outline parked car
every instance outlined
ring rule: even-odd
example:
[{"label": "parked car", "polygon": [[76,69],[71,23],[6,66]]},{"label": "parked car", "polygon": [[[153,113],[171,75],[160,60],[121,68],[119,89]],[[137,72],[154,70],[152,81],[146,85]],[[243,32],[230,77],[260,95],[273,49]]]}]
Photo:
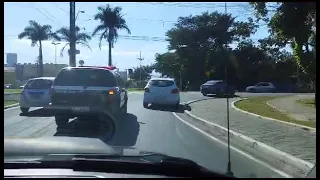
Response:
[{"label": "parked car", "polygon": [[233,85],[229,84],[227,86],[227,83],[225,81],[221,80],[210,80],[200,86],[200,92],[205,96],[207,96],[209,94],[214,94],[218,96],[228,95],[230,96],[234,96],[236,91],[235,87]]},{"label": "parked car", "polygon": [[20,103],[19,101],[20,108],[23,113],[27,113],[29,111],[30,107],[43,107],[48,105],[51,101],[49,92],[53,81],[55,77],[41,77],[37,78],[34,78],[29,80],[23,88],[20,97]]},{"label": "parked car", "polygon": [[268,82],[259,82],[259,83],[253,86],[248,86],[246,89],[247,92],[258,93],[271,93],[276,91],[276,87],[272,84],[274,83]]},{"label": "parked car", "polygon": [[176,107],[174,108],[178,108],[180,103],[180,97],[179,90],[174,80],[175,79],[167,78],[152,78],[147,84],[144,89],[145,90],[144,92],[143,107],[148,108],[149,103],[150,104],[154,104],[169,105]]},{"label": "parked car", "polygon": [[[51,90],[51,98],[52,102],[48,109],[49,113],[54,115],[58,129],[65,127],[68,123],[70,119],[75,117],[79,118],[86,117],[110,117],[103,119],[108,119],[116,120],[119,115],[127,113],[128,94],[121,79],[119,74],[114,69],[112,66],[102,67],[96,67],[85,66],[81,67],[67,67],[60,70],[53,83]],[[93,119],[91,118],[82,118],[85,119]],[[107,121],[110,122],[114,121]]]}]

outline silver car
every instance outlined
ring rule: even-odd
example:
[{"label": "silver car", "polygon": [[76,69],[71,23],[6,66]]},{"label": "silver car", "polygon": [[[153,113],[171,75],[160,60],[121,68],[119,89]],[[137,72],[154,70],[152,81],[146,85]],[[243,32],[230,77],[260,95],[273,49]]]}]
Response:
[{"label": "silver car", "polygon": [[268,82],[259,82],[259,83],[253,86],[250,86],[246,88],[247,93],[248,92],[257,93],[272,93],[276,91],[276,87],[272,84],[274,83]]},{"label": "silver car", "polygon": [[23,113],[27,113],[29,111],[30,107],[42,107],[47,106],[51,102],[50,93],[50,89],[54,79],[56,79],[53,77],[38,77],[40,78],[35,78],[28,80],[21,93],[20,100],[19,105],[20,103],[20,108]]}]

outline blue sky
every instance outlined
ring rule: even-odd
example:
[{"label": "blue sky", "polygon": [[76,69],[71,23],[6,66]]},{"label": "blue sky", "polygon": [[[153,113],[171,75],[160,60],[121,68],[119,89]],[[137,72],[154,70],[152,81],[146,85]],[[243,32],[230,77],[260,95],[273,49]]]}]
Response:
[{"label": "blue sky", "polygon": [[[4,53],[18,53],[18,63],[34,63],[38,54],[38,47],[31,47],[31,43],[28,39],[19,40],[17,37],[28,24],[28,20],[34,20],[42,24],[50,24],[54,31],[69,24],[69,2],[34,2],[24,3],[4,2]],[[123,13],[131,32],[131,36],[145,36],[165,38],[165,32],[172,28],[174,24],[180,16],[198,15],[206,11],[212,12],[214,11],[225,12],[224,3],[220,2],[212,3],[172,3],[168,4],[164,3],[131,3],[109,3],[112,7],[119,6],[123,8]],[[141,64],[152,64],[155,60],[155,53],[163,53],[167,51],[168,42],[125,39],[120,37],[112,50],[113,56],[113,63],[121,70],[128,68],[136,67],[138,63],[139,52],[141,51],[144,60]],[[81,52],[77,57],[77,62],[81,59],[85,61],[85,65],[106,65],[108,61],[108,45],[104,40],[101,51],[98,46],[98,38],[94,37],[90,42],[91,51],[84,47],[77,47]],[[97,2],[76,2],[76,11],[85,11],[85,13],[79,15],[75,24],[91,34],[93,30],[99,23],[94,20],[89,20],[97,11],[97,7],[107,3]],[[252,10],[247,3],[238,3],[227,2],[227,11],[238,18],[235,20],[244,20],[249,17],[253,17]],[[44,43],[43,51],[44,63],[54,63],[55,55],[54,51],[55,47],[51,44],[52,40]],[[63,57],[60,57],[60,50],[64,43],[57,46],[57,63],[68,64],[68,56],[66,51]],[[252,37],[255,40],[268,36],[266,26],[261,26],[258,30]],[[124,31],[120,31],[119,35],[129,35]]]}]

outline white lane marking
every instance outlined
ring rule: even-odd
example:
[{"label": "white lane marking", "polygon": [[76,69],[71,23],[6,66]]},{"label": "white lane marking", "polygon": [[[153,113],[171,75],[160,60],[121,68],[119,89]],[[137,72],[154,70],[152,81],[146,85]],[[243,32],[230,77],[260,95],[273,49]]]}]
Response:
[{"label": "white lane marking", "polygon": [[[235,151],[242,155],[243,155],[252,160],[266,167],[282,176],[288,178],[293,178],[293,177],[281,171],[274,168],[266,163],[263,162],[240,150],[230,145],[230,148]],[[225,146],[225,147],[229,146],[225,142],[221,141],[205,132],[191,124],[187,122],[181,118],[175,113],[173,111],[173,115],[178,119],[194,129],[199,132],[208,137],[214,141],[215,141]]]},{"label": "white lane marking", "polygon": [[17,106],[15,107],[4,109],[4,112],[15,109],[19,108],[21,106]]}]

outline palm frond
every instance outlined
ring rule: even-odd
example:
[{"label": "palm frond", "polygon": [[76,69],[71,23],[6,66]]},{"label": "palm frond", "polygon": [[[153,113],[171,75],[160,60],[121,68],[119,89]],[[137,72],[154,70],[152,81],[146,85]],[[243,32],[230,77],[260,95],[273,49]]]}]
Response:
[{"label": "palm frond", "polygon": [[101,24],[102,25],[98,25],[94,30],[92,34],[92,36],[96,35],[96,33],[99,33],[97,32],[102,31],[106,29],[106,27],[105,26]]},{"label": "palm frond", "polygon": [[71,43],[66,43],[61,50],[60,55],[60,57],[64,57],[63,56],[64,49]]},{"label": "palm frond", "polygon": [[107,31],[108,30],[104,31],[101,35],[99,39],[99,48],[101,51],[101,45],[102,39],[106,38]]},{"label": "palm frond", "polygon": [[76,42],[76,44],[79,44],[85,47],[86,47],[92,51],[91,47],[86,43],[84,42],[78,41],[80,42]]}]

